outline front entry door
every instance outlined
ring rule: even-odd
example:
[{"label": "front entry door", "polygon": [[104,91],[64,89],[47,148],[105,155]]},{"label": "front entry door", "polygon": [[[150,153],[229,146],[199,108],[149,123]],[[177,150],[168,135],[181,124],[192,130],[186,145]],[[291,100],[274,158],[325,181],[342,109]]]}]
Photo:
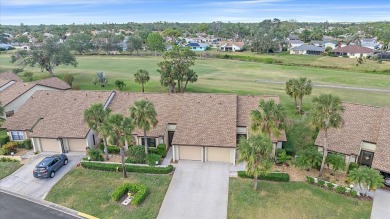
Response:
[{"label": "front entry door", "polygon": [[367,151],[361,150],[360,156],[359,157],[359,161],[360,165],[365,165],[371,167],[373,159],[374,153],[374,152]]},{"label": "front entry door", "polygon": [[174,137],[174,131],[168,131],[168,147],[171,147],[172,145],[173,135]]}]

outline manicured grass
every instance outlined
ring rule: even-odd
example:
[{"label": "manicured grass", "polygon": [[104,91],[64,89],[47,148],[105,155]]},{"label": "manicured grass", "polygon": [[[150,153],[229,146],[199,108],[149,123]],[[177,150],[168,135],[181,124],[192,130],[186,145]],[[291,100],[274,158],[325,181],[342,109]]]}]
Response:
[{"label": "manicured grass", "polygon": [[228,218],[236,219],[243,218],[370,218],[372,205],[372,201],[359,200],[354,198],[349,197],[302,182],[290,182],[286,183],[276,182],[259,181],[259,185],[258,191],[253,191],[253,179],[230,178],[229,189]]},{"label": "manicured grass", "polygon": [[[146,174],[128,173],[128,178],[124,180],[122,173],[108,172],[84,169],[80,167],[77,167],[72,170],[53,187],[46,198],[46,200],[101,218],[156,218],[168,187],[171,179],[171,175],[158,175]],[[125,182],[139,183],[147,186],[150,192],[142,204],[138,207],[124,207],[118,202],[112,201],[112,194],[114,190]]]},{"label": "manicured grass", "polygon": [[19,161],[17,162],[0,162],[0,180],[6,177],[14,172],[22,166],[22,165]]},{"label": "manicured grass", "polygon": [[[189,84],[188,91],[195,92],[235,93],[243,95],[251,94],[256,95],[279,95],[285,105],[292,105],[292,101],[285,93],[283,84],[273,84],[257,83],[256,80],[266,80],[284,82],[291,78],[302,77],[307,77],[317,84],[322,84],[385,89],[389,89],[390,85],[390,76],[352,71],[306,67],[292,66],[286,66],[230,60],[210,59],[198,59],[193,69],[199,74],[198,82],[194,84]],[[77,56],[79,64],[77,68],[66,66],[59,67],[54,71],[60,76],[65,73],[70,73],[75,75],[75,80],[74,84],[80,85],[81,89],[96,90],[100,89],[109,90],[115,89],[114,84],[115,80],[119,79],[124,81],[127,85],[124,90],[136,92],[140,91],[140,85],[134,82],[133,74],[140,68],[146,69],[151,75],[151,81],[145,85],[146,92],[167,92],[167,88],[161,86],[159,81],[160,77],[157,71],[157,63],[161,61],[162,57],[96,56]],[[314,87],[313,95],[317,95],[321,93],[332,93],[341,97],[343,101],[353,102],[372,105],[386,106],[390,106],[390,93],[328,88],[322,88]],[[103,88],[92,84],[92,81],[97,71],[103,71],[107,73],[108,81],[108,85]],[[17,67],[9,62],[10,58],[8,54],[4,54],[0,56],[0,72]],[[36,78],[49,75],[45,72],[41,73],[39,68],[26,68],[26,70],[34,72]],[[310,97],[304,97],[305,106],[307,109]]]}]

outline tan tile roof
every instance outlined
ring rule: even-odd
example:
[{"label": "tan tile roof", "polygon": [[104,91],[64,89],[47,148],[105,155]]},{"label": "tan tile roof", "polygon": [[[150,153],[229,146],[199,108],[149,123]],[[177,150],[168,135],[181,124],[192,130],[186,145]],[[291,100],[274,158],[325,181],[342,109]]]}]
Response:
[{"label": "tan tile roof", "polygon": [[9,80],[6,80],[0,79],[0,88],[5,85],[13,81]]},{"label": "tan tile roof", "polygon": [[[345,110],[343,114],[344,124],[340,129],[330,129],[328,132],[328,149],[334,151],[345,154],[350,155],[350,154],[359,155],[362,141],[372,143],[376,143],[376,149],[373,162],[373,167],[390,172],[390,109],[350,103],[343,103]],[[315,144],[319,146],[324,146],[324,132],[320,131],[317,137]]]},{"label": "tan tile roof", "polygon": [[58,89],[62,90],[66,90],[71,88],[67,83],[56,77],[52,77],[48,78],[36,81],[33,83],[44,86]]},{"label": "tan tile roof", "polygon": [[86,134],[88,133],[89,129],[83,119],[84,110],[92,104],[99,103],[105,103],[108,99],[111,93],[112,92],[94,91],[37,91],[12,117],[8,118],[3,126],[9,130],[28,130],[33,128],[33,131],[30,136],[35,137],[56,138],[60,137],[85,138]]},{"label": "tan tile roof", "polygon": [[348,45],[348,46],[336,48],[332,50],[332,52],[345,53],[373,53],[374,51],[375,50],[366,47],[362,47],[357,45]]},{"label": "tan tile roof", "polygon": [[22,79],[15,74],[10,72],[3,72],[5,73],[0,73],[0,79],[5,80],[11,80],[15,81],[22,82]]}]

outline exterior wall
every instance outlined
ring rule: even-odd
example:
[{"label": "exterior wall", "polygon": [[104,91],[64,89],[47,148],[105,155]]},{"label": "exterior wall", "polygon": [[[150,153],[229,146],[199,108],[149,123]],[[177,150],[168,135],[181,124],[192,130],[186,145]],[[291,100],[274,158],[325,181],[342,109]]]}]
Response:
[{"label": "exterior wall", "polygon": [[349,58],[353,58],[366,57],[372,55],[371,53],[367,54],[369,53],[362,53],[364,54],[358,53],[347,53],[347,56],[349,56]]},{"label": "exterior wall", "polygon": [[[91,130],[90,130],[87,135],[86,140],[86,147],[93,148],[97,148],[95,147],[99,144],[99,140],[97,135],[95,131]],[[92,138],[95,138],[95,142],[94,144],[94,139]]]},{"label": "exterior wall", "polygon": [[56,89],[55,89],[39,85],[37,85],[35,86],[26,92],[10,103],[5,106],[4,107],[4,112],[12,111],[13,110],[16,112],[29,98],[33,95],[35,91],[42,90],[58,90]]},{"label": "exterior wall", "polygon": [[68,138],[67,141],[68,143],[69,151],[81,152],[85,152],[86,150],[87,145],[86,144],[86,139],[74,139]]},{"label": "exterior wall", "polygon": [[325,43],[323,46],[323,48],[331,47],[333,49],[337,48],[336,47],[336,45],[332,43]]},{"label": "exterior wall", "polygon": [[283,148],[283,142],[277,142],[276,148],[281,149]]},{"label": "exterior wall", "polygon": [[241,51],[244,49],[241,47],[239,47],[235,45],[233,45],[232,48],[233,52],[237,51]]},{"label": "exterior wall", "polygon": [[375,152],[376,148],[376,144],[366,142],[362,142],[361,145],[361,150],[369,151],[374,152]]}]

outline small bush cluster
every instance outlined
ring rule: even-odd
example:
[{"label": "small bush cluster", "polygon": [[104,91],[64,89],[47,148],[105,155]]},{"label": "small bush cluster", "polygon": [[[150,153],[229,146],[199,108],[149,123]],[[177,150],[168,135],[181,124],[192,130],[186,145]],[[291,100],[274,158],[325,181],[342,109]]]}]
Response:
[{"label": "small bush cluster", "polygon": [[[258,176],[258,179],[271,181],[282,182],[289,182],[290,178],[289,174],[285,173],[281,173],[275,172],[274,173],[270,173],[266,175],[260,174],[260,176]],[[238,176],[242,178],[253,178],[253,176],[247,174],[246,171],[238,171]]]},{"label": "small bush cluster", "polygon": [[348,167],[348,173],[353,170],[356,169],[360,168],[359,167],[359,164],[352,162],[351,162]]},{"label": "small bush cluster", "polygon": [[[120,147],[118,146],[114,146],[108,145],[107,148],[109,154],[120,154]],[[99,147],[100,147],[100,150],[104,151],[104,145],[102,142]]]},{"label": "small bush cluster", "polygon": [[104,161],[103,155],[101,150],[99,149],[89,149],[88,152],[88,156],[89,156],[91,161]]},{"label": "small bush cluster", "polygon": [[335,186],[333,183],[329,182],[328,181],[327,186],[329,189],[333,189]]},{"label": "small bush cluster", "polygon": [[[128,165],[128,163],[126,166],[126,171],[129,172],[145,173],[158,174],[166,174],[171,173],[174,169],[172,165],[170,165],[166,167],[161,167],[141,166]],[[116,171],[118,168],[118,171],[122,171],[122,165],[118,164],[96,163],[98,162],[89,162],[81,161],[81,166],[88,169],[93,169],[105,171]]]},{"label": "small bush cluster", "polygon": [[150,154],[146,155],[147,164],[151,166],[155,166],[157,162],[158,165],[160,160],[161,160],[162,156],[158,154]]},{"label": "small bush cluster", "polygon": [[344,194],[346,192],[346,188],[342,186],[337,186],[335,190],[336,190],[337,193]]},{"label": "small bush cluster", "polygon": [[32,149],[33,146],[32,145],[31,139],[26,139],[26,140],[19,142],[15,142],[17,143],[17,147],[20,148],[24,148],[28,150]]},{"label": "small bush cluster", "polygon": [[128,152],[128,157],[126,160],[127,163],[133,163],[144,164],[146,161],[145,149],[144,146],[138,145],[129,147],[127,154]]},{"label": "small bush cluster", "polygon": [[3,158],[0,158],[0,162],[20,162],[18,160],[10,158],[5,157],[1,157]]},{"label": "small bush cluster", "polygon": [[318,184],[320,187],[324,187],[325,183],[325,181],[323,180],[318,180]]},{"label": "small bush cluster", "polygon": [[[347,188],[343,186],[340,186],[340,185],[336,187],[336,185],[331,182],[325,182],[325,181],[321,179],[317,179],[317,183],[316,184],[321,187],[325,188],[325,184],[328,189],[333,190],[340,194],[350,195],[352,197],[357,197],[358,195],[358,194],[355,190],[351,189],[348,191],[347,192]],[[313,177],[307,176],[306,177],[307,182],[311,184],[315,184],[315,180]]]},{"label": "small bush cluster", "polygon": [[134,194],[131,204],[137,206],[141,204],[144,200],[146,197],[148,193],[148,188],[144,185],[140,184],[128,183],[124,183],[115,190],[112,195],[112,199],[115,201],[119,201],[123,196],[124,195],[129,192]]},{"label": "small bush cluster", "polygon": [[8,135],[2,135],[4,136],[0,136],[0,145],[3,145],[9,142],[9,140],[10,140]]},{"label": "small bush cluster", "polygon": [[19,143],[11,141],[5,144],[1,147],[1,154],[6,155],[10,155],[12,151],[14,153],[16,153],[17,152],[18,144]]},{"label": "small bush cluster", "polygon": [[164,159],[167,153],[166,146],[165,144],[160,144],[155,148],[149,148],[149,153],[161,155]]}]

